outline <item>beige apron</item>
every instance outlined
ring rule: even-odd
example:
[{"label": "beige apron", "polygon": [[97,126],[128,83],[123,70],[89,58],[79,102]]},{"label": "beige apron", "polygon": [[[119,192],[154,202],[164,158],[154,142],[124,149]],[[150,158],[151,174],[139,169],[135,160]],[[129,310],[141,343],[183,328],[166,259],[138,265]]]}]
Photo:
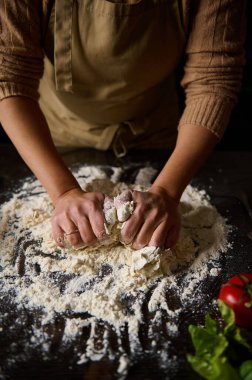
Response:
[{"label": "beige apron", "polygon": [[102,0],[56,0],[49,25],[46,46],[45,72],[40,85],[40,104],[48,122],[55,144],[62,147],[92,147],[103,150],[113,147],[117,155],[125,154],[128,147],[149,148],[171,147],[174,142],[179,116],[176,92],[172,73],[181,56],[185,39],[180,17],[177,0],[131,0],[130,2]]}]

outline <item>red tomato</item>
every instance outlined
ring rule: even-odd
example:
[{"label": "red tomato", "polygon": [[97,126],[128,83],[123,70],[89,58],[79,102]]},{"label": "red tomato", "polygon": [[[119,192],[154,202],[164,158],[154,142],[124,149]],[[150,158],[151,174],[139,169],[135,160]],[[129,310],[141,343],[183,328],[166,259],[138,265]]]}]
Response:
[{"label": "red tomato", "polygon": [[240,326],[248,329],[252,329],[252,274],[248,273],[240,273],[231,278],[227,283],[222,286],[219,295],[219,299],[223,301],[233,309],[235,316],[236,324]]}]

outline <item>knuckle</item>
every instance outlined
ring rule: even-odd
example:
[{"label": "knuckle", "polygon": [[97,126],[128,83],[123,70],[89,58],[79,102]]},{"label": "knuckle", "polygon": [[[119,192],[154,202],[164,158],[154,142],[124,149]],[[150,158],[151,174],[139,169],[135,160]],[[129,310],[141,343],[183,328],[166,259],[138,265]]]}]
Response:
[{"label": "knuckle", "polygon": [[82,215],[82,208],[79,204],[75,204],[71,209],[71,214],[76,217],[78,217],[81,213]]},{"label": "knuckle", "polygon": [[63,222],[61,221],[65,221],[69,219],[70,219],[70,215],[68,210],[62,210],[58,212],[54,215],[54,220],[57,224],[61,224]]},{"label": "knuckle", "polygon": [[88,199],[86,202],[85,207],[87,211],[88,214],[92,214],[97,210],[97,206],[98,206],[96,202],[94,200]]},{"label": "knuckle", "polygon": [[103,193],[101,192],[96,192],[95,195],[98,202],[101,203],[103,202],[105,197]]},{"label": "knuckle", "polygon": [[54,214],[51,219],[51,221],[53,226],[56,225],[60,225],[63,218],[61,214]]}]

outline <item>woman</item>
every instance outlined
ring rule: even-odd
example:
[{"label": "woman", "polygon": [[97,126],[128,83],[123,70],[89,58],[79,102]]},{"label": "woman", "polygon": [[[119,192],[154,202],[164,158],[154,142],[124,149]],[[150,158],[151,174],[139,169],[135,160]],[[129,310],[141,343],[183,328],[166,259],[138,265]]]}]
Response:
[{"label": "woman", "polygon": [[[1,29],[0,52],[1,67],[0,78],[0,121],[22,157],[40,181],[50,196],[55,207],[52,222],[53,236],[59,246],[64,246],[65,237],[72,246],[88,245],[105,238],[103,207],[104,193],[85,193],[62,160],[55,146],[73,147],[89,146],[104,150],[112,148],[117,156],[125,155],[128,148],[174,148],[169,159],[148,192],[133,192],[135,211],[122,230],[122,239],[136,249],[148,245],[172,247],[179,237],[180,220],[177,208],[182,192],[222,136],[239,91],[244,60],[243,50],[245,2],[233,0],[77,0],[35,0],[31,2],[23,0],[2,0],[0,4],[0,23]],[[174,82],[174,71],[183,57],[185,61],[183,78],[181,83],[186,95],[186,104],[180,119]]]}]

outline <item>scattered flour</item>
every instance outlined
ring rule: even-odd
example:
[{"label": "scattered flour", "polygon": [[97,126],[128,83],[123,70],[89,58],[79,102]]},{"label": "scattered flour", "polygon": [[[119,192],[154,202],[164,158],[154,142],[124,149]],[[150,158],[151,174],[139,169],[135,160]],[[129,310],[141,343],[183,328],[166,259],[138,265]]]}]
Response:
[{"label": "scattered flour", "polygon": [[[86,332],[87,338],[82,348],[77,351],[76,363],[81,364],[91,361],[98,361],[105,357],[118,363],[118,378],[125,378],[129,368],[142,353],[158,353],[160,367],[167,367],[176,357],[169,356],[170,339],[179,335],[179,317],[186,307],[193,307],[195,299],[201,297],[199,286],[206,278],[216,276],[222,271],[219,256],[230,247],[227,239],[229,228],[210,202],[206,193],[189,185],[182,196],[180,207],[182,218],[182,228],[180,240],[173,250],[162,251],[158,248],[154,247],[134,251],[118,242],[118,233],[123,223],[133,211],[134,206],[127,194],[129,188],[140,190],[147,189],[157,171],[152,168],[140,169],[134,183],[129,185],[121,182],[122,169],[91,166],[84,166],[76,169],[75,174],[81,186],[88,191],[102,191],[108,195],[104,207],[108,229],[111,239],[104,245],[83,248],[78,250],[70,249],[58,249],[51,236],[50,218],[53,207],[38,181],[30,178],[17,190],[11,199],[0,207],[0,264],[3,269],[0,273],[1,297],[11,297],[17,308],[40,312],[39,324],[32,326],[30,332],[30,340],[25,344],[31,347],[35,345],[42,347],[43,355],[49,355],[50,335],[47,331],[48,325],[55,323],[56,317],[63,316],[61,345],[71,345]],[[145,324],[148,313],[147,336],[145,345],[140,338],[140,327]],[[116,350],[111,345],[111,335],[117,341]],[[166,339],[159,339],[164,328]],[[124,341],[125,333],[128,337],[128,348]]]}]

